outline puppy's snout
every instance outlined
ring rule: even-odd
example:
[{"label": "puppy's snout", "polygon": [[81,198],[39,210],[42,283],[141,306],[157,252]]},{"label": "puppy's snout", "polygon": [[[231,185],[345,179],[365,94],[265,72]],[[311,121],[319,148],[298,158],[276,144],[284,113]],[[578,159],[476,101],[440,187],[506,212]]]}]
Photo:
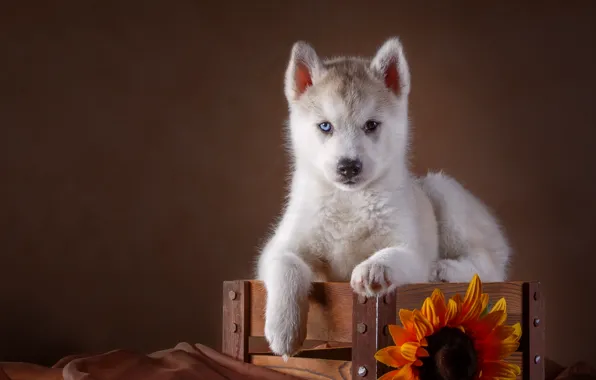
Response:
[{"label": "puppy's snout", "polygon": [[353,178],[360,174],[362,170],[362,162],[358,159],[343,158],[339,160],[337,167],[337,173],[344,178],[348,180]]}]

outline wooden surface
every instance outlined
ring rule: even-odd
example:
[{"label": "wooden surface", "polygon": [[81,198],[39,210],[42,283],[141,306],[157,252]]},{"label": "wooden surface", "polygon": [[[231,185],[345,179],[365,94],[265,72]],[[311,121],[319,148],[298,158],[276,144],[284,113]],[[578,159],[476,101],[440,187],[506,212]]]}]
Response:
[{"label": "wooden surface", "polygon": [[[402,287],[397,290],[397,309],[420,309],[426,297],[430,297],[434,289],[438,288],[442,290],[447,300],[456,294],[460,294],[463,299],[465,295],[468,285],[464,283],[459,284],[451,283],[440,283],[438,284],[423,284],[409,285]],[[523,282],[508,282],[506,283],[483,283],[483,292],[489,294],[489,307],[499,300],[504,296],[507,302],[508,324],[513,324],[518,322],[522,322],[523,304]]]},{"label": "wooden surface", "polygon": [[526,335],[521,335],[524,343],[524,362],[528,364],[524,369],[524,375],[527,380],[541,380],[545,378],[545,308],[544,295],[541,290],[540,283],[527,283],[524,287],[524,314],[523,331]]},{"label": "wooden surface", "polygon": [[[250,360],[253,364],[270,368],[282,372],[306,379],[329,380],[366,379],[361,377],[352,377],[351,371],[352,365],[351,361],[332,360],[297,358],[289,358],[287,364],[281,357],[264,355],[252,355]],[[518,365],[522,367],[523,354],[519,352],[515,352],[507,361]],[[521,373],[516,380],[523,380]],[[373,379],[375,377],[367,377]]]},{"label": "wooden surface", "polygon": [[226,281],[223,285],[223,306],[222,329],[222,352],[238,360],[244,361],[248,361],[248,337],[249,333],[248,324],[249,319],[247,313],[249,309],[250,301],[249,283],[245,281]]},{"label": "wooden surface", "polygon": [[[307,340],[342,342],[351,342],[352,326],[352,290],[348,283],[314,283],[311,294],[307,324]],[[264,316],[266,297],[266,293],[263,283],[258,281],[250,281],[250,293],[251,297],[250,312],[250,336],[264,336]]]},{"label": "wooden surface", "polygon": [[295,358],[290,358],[285,363],[281,357],[260,355],[254,355],[249,359],[253,364],[265,367],[306,379],[321,380],[343,380],[352,379],[350,371],[353,364],[349,361],[315,359]]},{"label": "wooden surface", "polygon": [[[366,298],[353,294],[353,308],[352,365],[352,378],[373,379],[377,379],[377,364],[373,354],[377,351],[377,298]],[[357,373],[359,368],[365,368],[366,374],[358,376]]]},{"label": "wooden surface", "polygon": [[[394,344],[387,328],[388,324],[395,324],[397,319],[396,294],[393,293],[380,298],[377,303],[377,321],[378,325],[377,334],[377,349],[385,347]],[[392,369],[382,364],[377,362],[377,376],[379,377]]]},{"label": "wooden surface", "polygon": [[[386,303],[384,299],[367,299],[366,303],[360,303],[347,283],[314,283],[307,323],[307,339],[299,356],[292,358],[286,363],[279,357],[268,355],[251,355],[249,360],[257,364],[308,379],[374,379],[386,369],[374,361],[374,351],[391,343],[390,338],[383,334],[383,326],[389,323],[399,323],[397,316],[399,309],[420,309],[425,298],[430,296],[435,288],[440,288],[448,299],[458,293],[464,297],[468,284],[449,284],[445,283],[410,285],[399,288],[395,295],[395,302],[389,296]],[[502,297],[506,297],[508,308],[508,324],[522,322],[523,331],[522,342],[523,352],[519,351],[513,354],[507,361],[519,365],[522,371],[518,379],[543,380],[543,367],[540,363],[533,366],[535,353],[540,353],[543,363],[544,357],[544,305],[541,297],[535,303],[530,295],[539,284],[533,283],[509,282],[511,283],[483,283],[483,292],[489,294],[489,307]],[[264,313],[266,294],[263,284],[257,281],[246,282],[251,300],[247,322],[251,338],[251,353],[269,352],[263,339]],[[534,318],[529,314],[537,314],[541,319],[542,325],[531,331],[530,326]],[[365,376],[354,376],[360,366],[365,366],[368,372]],[[346,360],[349,352],[346,346],[351,343],[358,350],[351,349],[352,361]],[[366,324],[366,330],[363,334],[358,326],[359,322]],[[317,350],[317,346],[325,349]],[[331,358],[340,360],[327,360]]]}]

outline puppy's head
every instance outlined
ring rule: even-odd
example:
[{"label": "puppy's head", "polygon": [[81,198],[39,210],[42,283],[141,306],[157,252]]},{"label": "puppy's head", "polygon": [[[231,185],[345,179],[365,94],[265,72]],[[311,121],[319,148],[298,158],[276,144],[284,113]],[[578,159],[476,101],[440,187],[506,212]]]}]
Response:
[{"label": "puppy's head", "polygon": [[289,121],[291,142],[298,165],[308,165],[319,173],[325,179],[341,189],[354,190],[362,188],[384,174],[391,165],[397,165],[405,159],[407,143],[407,100],[410,88],[410,74],[400,41],[394,37],[383,44],[372,60],[357,58],[340,58],[329,60],[321,60],[313,48],[305,42],[294,43],[285,79],[285,94],[289,103],[290,117]]}]

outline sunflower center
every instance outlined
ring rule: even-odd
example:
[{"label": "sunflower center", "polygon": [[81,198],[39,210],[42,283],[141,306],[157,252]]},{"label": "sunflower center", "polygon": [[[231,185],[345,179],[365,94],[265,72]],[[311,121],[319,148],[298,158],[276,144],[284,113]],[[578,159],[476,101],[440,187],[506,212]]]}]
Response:
[{"label": "sunflower center", "polygon": [[456,328],[444,327],[436,333],[427,337],[429,357],[422,359],[423,364],[420,368],[420,380],[473,380],[478,368],[477,356],[472,339],[462,331]]}]

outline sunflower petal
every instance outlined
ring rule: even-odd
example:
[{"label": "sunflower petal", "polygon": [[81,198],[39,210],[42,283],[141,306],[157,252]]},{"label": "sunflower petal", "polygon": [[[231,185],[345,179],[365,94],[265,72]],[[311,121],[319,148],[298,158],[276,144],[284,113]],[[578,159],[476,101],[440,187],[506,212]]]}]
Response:
[{"label": "sunflower petal", "polygon": [[454,322],[457,318],[459,313],[459,307],[458,303],[454,299],[450,299],[448,302],[447,306],[446,317],[446,324],[450,324]]},{"label": "sunflower petal", "polygon": [[433,332],[433,328],[431,324],[425,316],[418,310],[414,310],[413,315],[414,322],[417,340],[419,341],[425,337],[431,335]]},{"label": "sunflower petal", "polygon": [[445,327],[446,321],[446,315],[447,309],[444,295],[440,289],[435,289],[430,297],[432,301],[434,306],[435,312],[439,319],[438,326],[435,326],[435,330]]},{"label": "sunflower petal", "polygon": [[388,329],[391,336],[396,346],[400,346],[407,342],[416,340],[416,338],[411,332],[400,326],[396,325],[388,325]]},{"label": "sunflower petal", "polygon": [[486,312],[484,311],[488,312],[488,308],[487,310],[489,300],[489,296],[487,293],[483,293],[481,296],[482,309],[482,313]]},{"label": "sunflower petal", "polygon": [[[483,339],[487,337],[496,327],[501,325],[504,321],[503,316],[503,311],[495,311],[497,312],[490,313],[478,320],[474,320],[467,324],[469,330],[471,335],[476,339]],[[509,331],[505,331],[506,335],[501,335],[498,340],[502,340],[507,337],[509,337],[513,332],[513,328]]]},{"label": "sunflower petal", "polygon": [[377,379],[379,380],[393,380],[399,371],[400,370],[394,370],[389,372],[388,372]]},{"label": "sunflower petal", "polygon": [[400,352],[403,358],[411,363],[417,360],[417,355],[418,350],[420,347],[419,343],[415,342],[410,342],[403,344],[400,348]]},{"label": "sunflower petal", "polygon": [[411,366],[412,365],[406,365],[399,369],[398,371],[393,378],[393,380],[415,380],[416,376]]},{"label": "sunflower petal", "polygon": [[492,308],[489,313],[491,313],[498,310],[502,310],[505,314],[506,313],[507,307],[505,298],[502,298],[498,300]]},{"label": "sunflower petal", "polygon": [[475,343],[475,347],[482,360],[487,361],[499,361],[505,359],[518,349],[519,345],[519,341],[510,340],[502,341],[495,339],[494,335],[492,334],[484,340],[477,340]]},{"label": "sunflower petal", "polygon": [[402,325],[406,330],[412,331],[413,325],[414,325],[413,320],[413,312],[410,310],[404,309],[400,309],[399,313],[399,317]]},{"label": "sunflower petal", "polygon": [[472,304],[469,309],[465,312],[462,309],[462,314],[461,316],[460,323],[464,323],[470,321],[474,321],[478,319],[479,318],[482,311],[482,304],[479,299],[477,302]]},{"label": "sunflower petal", "polygon": [[466,313],[471,309],[473,305],[480,301],[480,297],[482,293],[482,285],[479,277],[476,273],[470,282],[464,298],[462,310]]},{"label": "sunflower petal", "polygon": [[520,369],[517,365],[511,364],[501,361],[495,361],[493,362],[484,362],[481,369],[482,371],[482,376],[486,378],[512,379],[514,379],[521,373]]},{"label": "sunflower petal", "polygon": [[417,358],[429,357],[430,356],[429,352],[425,349],[421,347],[420,346],[417,350],[416,355]]},{"label": "sunflower petal", "polygon": [[376,352],[374,356],[376,360],[388,366],[396,368],[400,367],[409,363],[411,363],[403,357],[401,353],[400,347],[394,346],[390,346],[379,350]]},{"label": "sunflower petal", "polygon": [[434,329],[438,329],[439,327],[439,318],[435,309],[435,305],[430,297],[426,298],[421,309],[421,312],[424,317],[429,321],[433,328]]},{"label": "sunflower petal", "polygon": [[490,334],[490,338],[497,341],[518,342],[521,336],[521,330],[519,323],[513,326],[506,326],[504,325],[496,326],[494,330]]}]

